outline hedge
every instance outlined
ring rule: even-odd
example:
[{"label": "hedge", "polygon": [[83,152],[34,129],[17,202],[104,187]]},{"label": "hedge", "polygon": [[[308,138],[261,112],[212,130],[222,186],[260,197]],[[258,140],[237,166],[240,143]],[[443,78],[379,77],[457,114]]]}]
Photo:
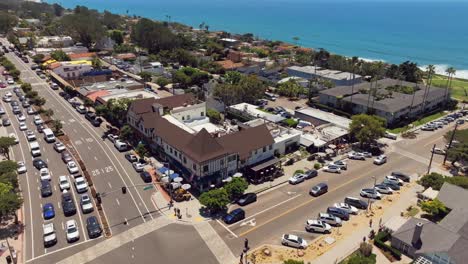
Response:
[{"label": "hedge", "polygon": [[398,250],[384,243],[390,239],[390,234],[386,232],[379,232],[374,239],[374,244],[379,248],[385,251],[389,251],[392,255],[394,257],[398,260],[402,259],[401,258],[402,253]]}]

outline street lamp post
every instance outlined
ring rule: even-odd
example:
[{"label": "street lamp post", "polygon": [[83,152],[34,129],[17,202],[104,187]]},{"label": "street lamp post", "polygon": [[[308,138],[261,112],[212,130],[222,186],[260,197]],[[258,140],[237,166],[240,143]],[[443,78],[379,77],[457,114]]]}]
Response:
[{"label": "street lamp post", "polygon": [[447,147],[443,162],[444,166],[445,165],[447,158],[449,149],[451,148],[453,140],[454,140],[454,138],[458,125],[458,123],[456,123],[453,131],[451,135],[451,136],[448,147]]}]

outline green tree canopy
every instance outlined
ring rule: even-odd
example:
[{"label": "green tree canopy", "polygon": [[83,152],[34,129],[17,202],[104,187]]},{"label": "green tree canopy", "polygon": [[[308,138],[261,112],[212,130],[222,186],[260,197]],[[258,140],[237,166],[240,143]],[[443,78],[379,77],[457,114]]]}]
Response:
[{"label": "green tree canopy", "polygon": [[221,122],[221,116],[220,112],[214,109],[209,108],[208,110],[207,108],[207,114],[206,112],[207,117],[209,117],[211,122],[218,124]]},{"label": "green tree canopy", "polygon": [[376,116],[364,114],[361,114],[352,116],[352,121],[349,128],[350,135],[357,139],[362,145],[366,144],[367,145],[374,142],[379,138],[383,136],[385,132],[386,122],[383,118]]},{"label": "green tree canopy", "polygon": [[54,131],[54,133],[59,134],[60,134],[61,130],[63,127],[63,126],[60,120],[56,119],[54,121],[53,119],[52,127]]},{"label": "green tree canopy", "polygon": [[8,160],[10,159],[10,154],[9,156],[10,151],[10,147],[16,144],[15,139],[11,137],[0,137],[0,151],[5,155]]},{"label": "green tree canopy", "polygon": [[421,209],[425,212],[433,216],[440,217],[445,216],[449,211],[449,210],[441,201],[436,198],[434,200],[430,201],[425,201],[421,203]]},{"label": "green tree canopy", "polygon": [[[453,165],[455,162],[459,162],[463,163],[468,161],[468,129],[464,129],[460,130],[456,130],[454,136],[453,134],[453,139],[459,142],[455,144],[453,142],[450,149],[448,149],[447,156],[448,160],[452,162]],[[449,143],[453,133],[454,133],[453,131],[449,131],[444,135],[445,141],[446,139],[447,144]]]},{"label": "green tree canopy", "polygon": [[172,32],[169,28],[165,27],[162,23],[154,21],[144,18],[142,18],[134,25],[131,34],[131,38],[137,45],[146,49],[151,53],[157,53],[161,50],[171,50],[177,48],[181,46],[181,42],[180,38]]},{"label": "green tree canopy", "polygon": [[444,176],[438,173],[434,173],[434,172],[424,176],[420,179],[419,179],[418,183],[424,187],[426,189],[430,187],[435,190],[440,190],[442,186],[445,181]]},{"label": "green tree canopy", "polygon": [[98,12],[87,9],[86,7],[78,6],[73,14],[69,14],[64,16],[60,19],[60,25],[63,30],[63,33],[72,36],[76,40],[80,42],[84,45],[89,48],[95,43],[101,39],[105,34],[105,28],[103,24],[99,19]]},{"label": "green tree canopy", "polygon": [[184,67],[184,68],[177,70],[173,76],[173,82],[175,83],[179,83],[182,87],[186,88],[193,85],[197,85],[201,86],[204,83],[208,82],[209,78],[209,77],[208,73],[199,70],[195,68],[189,67]]},{"label": "green tree canopy", "polygon": [[285,264],[304,264],[304,261],[289,259],[287,260],[286,260],[282,263]]},{"label": "green tree canopy", "polygon": [[305,89],[295,80],[294,79],[290,79],[290,80],[280,84],[278,88],[278,93],[281,95],[294,98],[298,97],[301,94],[305,93]]},{"label": "green tree canopy", "polygon": [[3,174],[11,172],[16,172],[18,165],[16,161],[7,160],[5,161],[0,161],[0,174]]},{"label": "green tree canopy", "polygon": [[205,192],[201,194],[199,199],[200,203],[206,207],[211,211],[216,211],[220,210],[225,209],[228,203],[230,202],[229,197],[227,191],[223,188],[218,188],[220,189],[215,189]]},{"label": "green tree canopy", "polygon": [[50,56],[55,60],[58,61],[69,61],[71,60],[69,56],[62,50],[56,50],[52,52],[51,52]]},{"label": "green tree canopy", "polygon": [[2,10],[1,12],[0,10],[0,32],[2,33],[6,33],[12,29],[17,23],[18,21],[17,17],[7,12]]},{"label": "green tree canopy", "polygon": [[11,184],[15,189],[18,188],[18,175],[15,170],[10,172],[8,172],[1,174],[0,175],[0,183]]},{"label": "green tree canopy", "polygon": [[168,78],[163,77],[159,77],[156,81],[156,84],[160,86],[162,88],[163,88],[171,82]]},{"label": "green tree canopy", "polygon": [[109,36],[111,39],[115,41],[116,45],[121,45],[124,41],[124,36],[122,31],[118,30],[112,30],[111,32],[110,30]]},{"label": "green tree canopy", "polygon": [[239,84],[242,78],[243,77],[241,73],[236,71],[229,71],[225,73],[224,78],[224,83],[231,84],[231,85],[235,85]]},{"label": "green tree canopy", "polygon": [[19,194],[15,193],[11,184],[7,184],[3,183],[0,182],[0,212],[1,216],[12,215],[10,214],[15,214],[17,210],[21,207],[23,201],[22,200]]},{"label": "green tree canopy", "polygon": [[38,64],[42,62],[45,56],[44,54],[37,54],[32,57],[32,58],[35,63]]},{"label": "green tree canopy", "polygon": [[124,125],[120,131],[120,137],[125,140],[130,140],[133,134],[133,129],[128,125]]},{"label": "green tree canopy", "polygon": [[139,72],[139,76],[143,79],[144,82],[150,82],[152,79],[152,74],[149,72],[144,71],[140,73]]},{"label": "green tree canopy", "polygon": [[139,143],[135,149],[135,152],[142,158],[148,155],[148,150],[147,150],[145,145],[143,143]]},{"label": "green tree canopy", "polygon": [[232,181],[226,184],[224,187],[226,190],[230,199],[233,200],[239,197],[247,190],[248,184],[246,180],[244,178],[236,177],[237,178],[232,178]]},{"label": "green tree canopy", "polygon": [[213,92],[214,96],[221,100],[224,104],[229,105],[235,104],[240,102],[253,103],[257,100],[263,97],[267,87],[267,85],[263,82],[254,76],[242,76],[241,80],[236,84],[223,83],[216,85]]}]

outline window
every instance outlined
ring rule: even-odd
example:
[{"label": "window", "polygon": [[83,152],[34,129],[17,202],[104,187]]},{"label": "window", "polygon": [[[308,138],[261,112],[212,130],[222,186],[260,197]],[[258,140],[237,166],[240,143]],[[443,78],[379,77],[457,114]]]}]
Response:
[{"label": "window", "polygon": [[170,152],[172,155],[173,151],[172,147],[170,147],[170,148]]},{"label": "window", "polygon": [[266,152],[266,147],[263,147],[263,152]]},{"label": "window", "polygon": [[207,172],[209,170],[209,166],[207,165],[206,164],[203,168],[203,172]]},{"label": "window", "polygon": [[186,157],[184,155],[183,157],[183,162],[184,164],[187,163]]},{"label": "window", "polygon": [[185,118],[186,117],[182,116],[182,120],[185,120]]},{"label": "window", "polygon": [[190,120],[190,115],[187,115],[187,120]]},{"label": "window", "polygon": [[204,112],[201,112],[201,116],[204,116]]},{"label": "window", "polygon": [[273,145],[270,145],[269,148],[269,150],[272,150]]},{"label": "window", "polygon": [[197,170],[197,168],[196,164],[193,164],[193,168],[192,166],[193,170]]},{"label": "window", "polygon": [[228,157],[228,162],[232,162],[232,161],[236,160],[236,156],[234,155]]},{"label": "window", "polygon": [[220,165],[224,165],[224,159],[221,159],[220,161]]}]

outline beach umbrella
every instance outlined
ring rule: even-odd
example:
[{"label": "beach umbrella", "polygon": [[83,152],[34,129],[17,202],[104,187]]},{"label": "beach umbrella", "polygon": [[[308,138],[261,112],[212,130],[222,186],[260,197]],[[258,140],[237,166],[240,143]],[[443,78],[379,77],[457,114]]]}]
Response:
[{"label": "beach umbrella", "polygon": [[328,154],[332,154],[335,152],[331,149],[327,149],[324,151]]},{"label": "beach umbrella", "polygon": [[228,178],[221,180],[224,182],[231,182],[232,181],[232,177],[228,177]]},{"label": "beach umbrella", "polygon": [[173,182],[179,183],[183,181],[183,178],[179,177],[177,177],[173,179]]},{"label": "beach umbrella", "polygon": [[332,144],[331,143],[328,147],[331,149],[336,149],[336,145]]},{"label": "beach umbrella", "polygon": [[165,176],[167,177],[162,177],[161,180],[162,183],[169,183],[169,177]]},{"label": "beach umbrella", "polygon": [[172,189],[176,189],[182,186],[181,185],[180,183],[173,183],[175,182],[171,183]]},{"label": "beach umbrella", "polygon": [[184,184],[180,187],[184,190],[189,190],[191,187],[191,185],[189,184]]},{"label": "beach umbrella", "polygon": [[236,178],[242,177],[243,175],[244,174],[238,172],[234,174],[233,177]]}]

